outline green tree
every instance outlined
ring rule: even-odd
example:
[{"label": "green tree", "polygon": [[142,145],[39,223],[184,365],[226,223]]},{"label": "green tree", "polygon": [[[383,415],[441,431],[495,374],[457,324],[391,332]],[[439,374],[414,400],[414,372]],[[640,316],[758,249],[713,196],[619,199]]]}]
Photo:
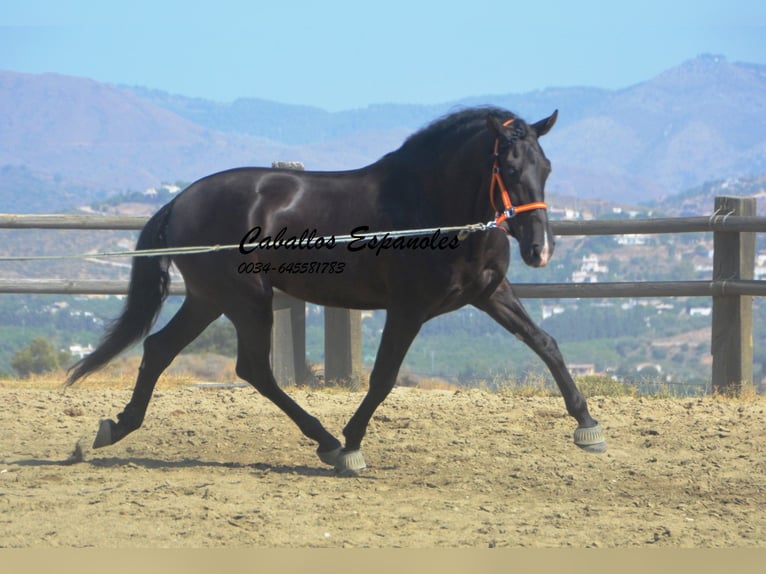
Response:
[{"label": "green tree", "polygon": [[213,323],[195,340],[186,348],[186,352],[193,353],[209,352],[228,356],[236,356],[237,352],[237,339],[236,332],[232,324],[228,320],[220,319]]},{"label": "green tree", "polygon": [[11,365],[21,377],[26,377],[32,374],[38,374],[52,371],[67,365],[71,358],[71,354],[61,351],[57,351],[53,345],[45,338],[40,337],[33,340],[14,355],[11,361]]}]

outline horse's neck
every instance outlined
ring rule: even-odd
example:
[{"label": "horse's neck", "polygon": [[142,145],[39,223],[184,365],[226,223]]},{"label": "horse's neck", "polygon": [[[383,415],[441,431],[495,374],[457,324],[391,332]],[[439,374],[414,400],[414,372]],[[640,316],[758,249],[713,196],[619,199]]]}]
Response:
[{"label": "horse's neck", "polygon": [[486,222],[487,218],[491,213],[491,206],[489,198],[489,184],[491,176],[491,165],[487,162],[486,157],[479,157],[474,153],[465,153],[456,157],[445,163],[442,169],[435,170],[431,189],[427,190],[430,203],[437,205],[442,213],[441,219],[450,225],[469,223]]}]

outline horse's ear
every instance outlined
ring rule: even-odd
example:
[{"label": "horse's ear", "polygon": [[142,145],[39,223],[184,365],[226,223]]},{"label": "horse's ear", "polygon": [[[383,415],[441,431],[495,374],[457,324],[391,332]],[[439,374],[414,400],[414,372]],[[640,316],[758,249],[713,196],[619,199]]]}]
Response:
[{"label": "horse's ear", "polygon": [[552,128],[556,122],[558,114],[558,110],[556,110],[549,117],[539,121],[532,125],[531,127],[538,137],[540,137],[548,133]]}]

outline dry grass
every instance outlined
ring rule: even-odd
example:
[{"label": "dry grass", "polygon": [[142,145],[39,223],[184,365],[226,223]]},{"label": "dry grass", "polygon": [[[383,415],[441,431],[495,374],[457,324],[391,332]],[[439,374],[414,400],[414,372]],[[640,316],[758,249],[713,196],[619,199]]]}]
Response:
[{"label": "dry grass", "polygon": [[[25,378],[0,378],[0,388],[11,389],[63,390],[66,374],[63,370],[39,375],[32,376]],[[98,373],[82,381],[78,382],[72,387],[78,389],[98,389],[131,390],[135,382],[135,376],[115,376],[102,373]],[[182,388],[199,382],[200,380],[188,375],[180,375],[166,374],[161,377],[157,385],[157,389],[169,389]]]},{"label": "dry grass", "polygon": [[727,393],[713,392],[713,398],[722,400],[726,400],[734,398],[741,401],[744,400],[759,400],[764,399],[764,395],[759,395],[756,387],[752,382],[744,381],[740,384],[739,392]]},{"label": "dry grass", "polygon": [[459,386],[440,378],[433,377],[429,378],[424,378],[417,383],[416,388],[424,390],[441,390],[454,391],[459,389]]},{"label": "dry grass", "polygon": [[[202,383],[230,383],[239,381],[234,371],[233,361],[214,355],[206,356],[191,356],[186,361],[182,355],[158,380],[157,389],[178,389]],[[511,379],[499,377],[476,383],[473,387],[488,392],[493,392],[518,397],[542,397],[559,396],[559,390],[550,384],[541,373],[529,373],[522,379]],[[115,361],[106,368],[75,384],[74,389],[93,389],[132,390],[140,361],[139,357],[124,357]],[[586,397],[639,397],[636,385],[616,381],[607,376],[584,376],[577,379],[577,386]],[[67,372],[63,370],[24,378],[0,378],[0,389],[14,389],[63,390]],[[766,399],[753,384],[742,384],[739,394],[714,393],[710,399],[723,401],[757,401]],[[421,378],[413,384],[404,384],[423,390],[456,390],[461,387],[438,378]],[[343,385],[314,385],[311,390],[331,393],[343,393],[353,389]],[[652,394],[640,395],[648,398],[671,398],[675,396],[668,388],[659,385]],[[366,380],[360,387],[366,389]]]},{"label": "dry grass", "polygon": [[[210,383],[229,383],[239,380],[235,372],[234,359],[214,354],[183,354],[178,356],[170,367],[160,378],[157,385],[158,389],[166,389],[179,388],[203,382]],[[76,383],[74,388],[128,390],[133,388],[142,357],[128,355],[116,359],[103,369]],[[25,378],[12,378],[0,379],[0,388],[31,389],[62,389],[67,377],[65,369],[39,375],[35,375]]]},{"label": "dry grass", "polygon": [[[590,375],[586,376],[578,377],[577,382],[578,387],[586,397],[595,396],[607,396],[611,397],[624,396],[630,396],[634,397],[638,395],[637,388],[633,385],[627,384],[623,382],[617,381],[607,376]],[[664,396],[665,393],[660,393]]]}]

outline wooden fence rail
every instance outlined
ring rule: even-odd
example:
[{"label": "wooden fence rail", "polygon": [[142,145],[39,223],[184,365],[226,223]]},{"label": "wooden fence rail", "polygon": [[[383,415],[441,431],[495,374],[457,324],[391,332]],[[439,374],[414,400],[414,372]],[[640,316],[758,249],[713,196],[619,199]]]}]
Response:
[{"label": "wooden fence rail", "polygon": [[[739,280],[701,281],[613,282],[591,283],[514,283],[514,292],[522,299],[613,298],[656,297],[703,297],[726,296],[766,296],[766,281]],[[0,279],[0,294],[73,294],[96,295],[123,295],[127,293],[128,282],[120,280],[7,279]],[[185,295],[185,288],[182,282],[175,280],[170,285],[170,295]],[[277,291],[275,295],[275,308],[282,308],[287,295]]]},{"label": "wooden fence rail", "polygon": [[[550,224],[556,236],[575,236],[684,233],[697,232],[714,232],[714,271],[712,281],[668,281],[577,283],[536,283],[514,284],[514,290],[520,298],[605,298],[628,297],[711,297],[713,301],[713,326],[711,350],[713,356],[712,383],[715,391],[737,394],[743,382],[752,382],[752,296],[766,296],[766,281],[753,281],[755,232],[766,233],[766,218],[755,216],[754,198],[720,197],[715,199],[715,215],[708,217],[668,218],[625,220],[574,221],[555,221]],[[275,298],[275,326],[273,340],[275,374],[279,380],[301,380],[306,376],[305,349],[305,303],[279,292]],[[325,376],[329,379],[354,379],[361,377],[361,320],[359,311],[327,308],[325,312]],[[0,214],[0,228],[11,229],[108,230],[140,230],[148,217],[50,214]],[[126,294],[127,281],[18,280],[0,280],[0,293],[115,294]],[[183,283],[177,282],[171,285],[171,294],[183,295]]]},{"label": "wooden fence rail", "polygon": [[[711,216],[638,219],[567,221],[552,221],[551,225],[554,235],[561,236],[586,235],[590,236],[597,235],[659,234],[727,231],[738,232],[766,232],[766,218],[762,217],[718,214]],[[148,220],[149,216],[117,216],[78,214],[0,214],[0,228],[11,229],[103,230],[141,230]]]}]

